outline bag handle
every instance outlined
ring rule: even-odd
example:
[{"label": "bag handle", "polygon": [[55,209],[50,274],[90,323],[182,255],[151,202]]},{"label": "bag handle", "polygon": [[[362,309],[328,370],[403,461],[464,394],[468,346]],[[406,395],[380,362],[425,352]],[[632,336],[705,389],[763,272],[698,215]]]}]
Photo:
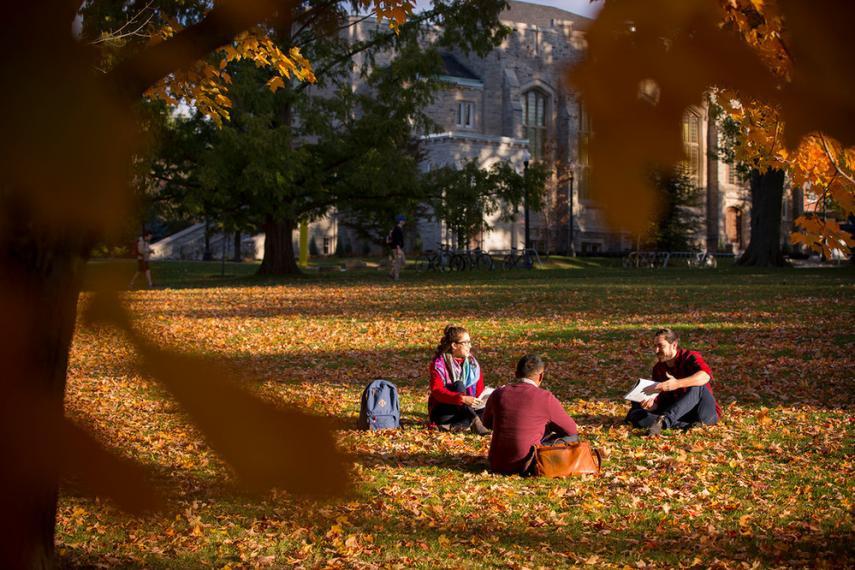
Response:
[{"label": "bag handle", "polygon": [[597,448],[592,449],[592,450],[595,455],[597,459],[597,465],[598,469],[602,469],[602,459],[601,450]]},{"label": "bag handle", "polygon": [[568,448],[572,446],[577,446],[582,442],[580,441],[570,442],[564,441],[562,441],[557,444],[553,444],[545,447],[549,447],[561,445]]}]

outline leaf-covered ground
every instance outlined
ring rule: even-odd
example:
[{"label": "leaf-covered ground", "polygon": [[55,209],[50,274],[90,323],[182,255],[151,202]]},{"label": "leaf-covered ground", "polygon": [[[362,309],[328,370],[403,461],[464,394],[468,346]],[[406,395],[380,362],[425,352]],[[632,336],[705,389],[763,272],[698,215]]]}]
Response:
[{"label": "leaf-covered ground", "polygon": [[[271,284],[242,279],[230,285],[196,287],[181,278],[181,266],[155,266],[155,280],[192,287],[131,292],[124,297],[149,334],[167,347],[204,353],[251,379],[250,387],[272,401],[295,403],[336,418],[341,449],[352,455],[355,494],[342,501],[317,505],[276,492],[259,497],[240,492],[225,466],[156,383],[135,371],[135,353],[119,334],[78,323],[69,371],[67,414],[95,431],[102,441],[153,467],[173,510],[155,517],[133,518],[66,485],[60,504],[57,542],[65,564],[137,567],[504,567],[707,567],[730,568],[810,566],[853,567],[853,405],[855,398],[851,360],[855,338],[852,270],[715,271],[590,269],[459,275],[406,275],[399,285],[375,275],[319,275]],[[462,322],[469,330],[488,385],[509,382],[516,359],[526,352],[544,353],[549,361],[545,382],[580,425],[582,437],[608,453],[601,478],[542,480],[495,476],[486,471],[487,438],[426,430],[427,362],[445,324]],[[700,350],[711,365],[725,415],[718,426],[651,439],[620,424],[627,407],[620,397],[637,376],[648,374],[653,361],[649,332],[664,324],[680,331],[683,345]],[[396,432],[366,433],[354,430],[361,388],[373,377],[391,378],[401,389],[405,426]]]}]

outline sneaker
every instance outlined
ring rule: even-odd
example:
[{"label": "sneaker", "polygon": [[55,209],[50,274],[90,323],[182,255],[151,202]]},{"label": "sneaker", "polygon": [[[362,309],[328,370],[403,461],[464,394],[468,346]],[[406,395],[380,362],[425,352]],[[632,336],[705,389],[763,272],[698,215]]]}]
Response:
[{"label": "sneaker", "polygon": [[470,427],[471,431],[476,434],[481,436],[488,435],[490,431],[482,422],[480,418],[476,416],[473,421]]},{"label": "sneaker", "polygon": [[657,418],[654,424],[651,425],[648,429],[648,435],[653,437],[661,435],[662,431],[666,428],[665,423],[665,417],[661,415],[657,417]]}]

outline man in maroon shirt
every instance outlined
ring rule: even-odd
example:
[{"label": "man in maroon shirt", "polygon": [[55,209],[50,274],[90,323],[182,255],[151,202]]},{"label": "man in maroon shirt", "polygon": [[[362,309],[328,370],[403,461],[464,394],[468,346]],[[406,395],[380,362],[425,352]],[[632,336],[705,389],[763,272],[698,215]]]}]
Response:
[{"label": "man in maroon shirt", "polygon": [[625,420],[638,428],[647,428],[650,435],[659,435],[663,429],[674,428],[687,429],[697,424],[714,425],[723,412],[714,397],[711,385],[712,371],[699,352],[678,348],[678,336],[672,329],[664,328],[657,331],[654,336],[654,346],[658,362],[653,368],[652,379],[658,383],[645,389],[650,398],[640,403],[634,402]]},{"label": "man in maroon shirt", "polygon": [[503,474],[529,474],[533,446],[539,444],[548,445],[562,441],[572,442],[578,440],[576,423],[566,412],[556,397],[547,390],[540,388],[546,366],[538,355],[525,355],[517,364],[515,382],[499,388],[490,395],[482,419],[484,425],[493,430],[488,457],[491,471]]}]

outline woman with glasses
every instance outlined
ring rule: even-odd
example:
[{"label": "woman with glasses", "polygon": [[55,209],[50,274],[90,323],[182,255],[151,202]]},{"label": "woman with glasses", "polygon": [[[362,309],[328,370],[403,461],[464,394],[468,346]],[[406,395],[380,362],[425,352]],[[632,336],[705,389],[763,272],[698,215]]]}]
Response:
[{"label": "woman with glasses", "polygon": [[[430,392],[428,407],[430,421],[443,431],[464,431],[468,429],[481,435],[490,433],[481,421],[480,416],[483,411],[478,398],[484,390],[483,374],[479,363],[471,353],[471,338],[467,330],[462,327],[449,325],[445,328],[443,336],[435,352],[430,368]],[[477,412],[475,407],[481,407]]]}]

